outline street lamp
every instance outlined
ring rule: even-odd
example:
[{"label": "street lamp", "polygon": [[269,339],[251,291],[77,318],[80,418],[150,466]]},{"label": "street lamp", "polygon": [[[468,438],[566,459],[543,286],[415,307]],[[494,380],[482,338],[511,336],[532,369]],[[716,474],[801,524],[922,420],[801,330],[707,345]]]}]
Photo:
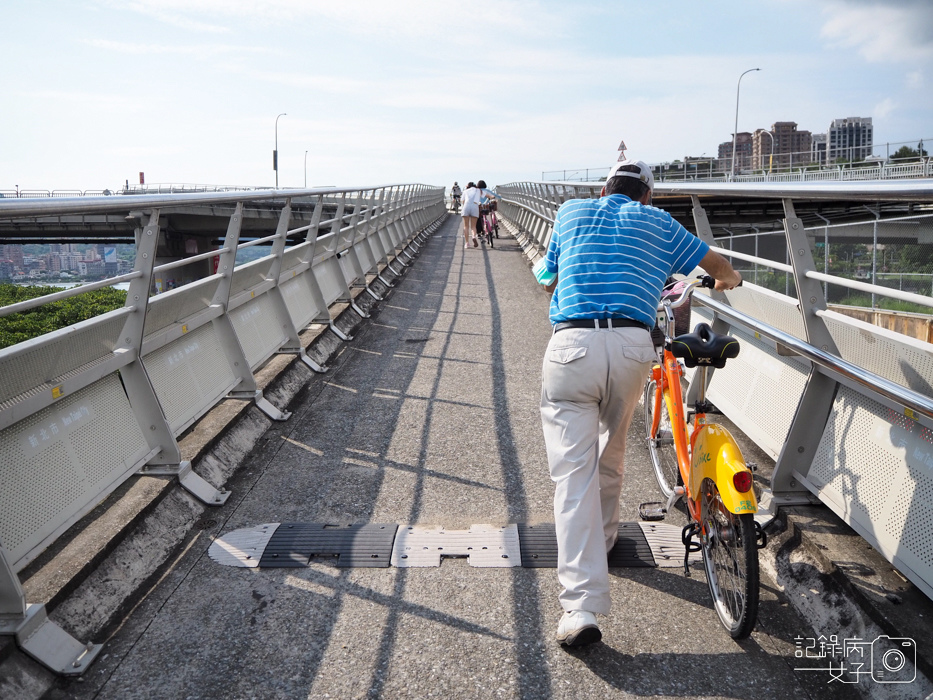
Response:
[{"label": "street lamp", "polygon": [[307,188],[307,158],[308,150],[306,150],[304,156],[304,187]]},{"label": "street lamp", "polygon": [[277,190],[279,185],[278,174],[278,162],[277,133],[277,129],[278,119],[282,116],[286,116],[286,113],[282,113],[277,116],[275,122],[275,149],[273,153],[273,164],[275,172],[275,186]]},{"label": "street lamp", "polygon": [[739,103],[739,92],[742,78],[747,73],[762,70],[759,68],[747,70],[741,74],[738,80],[737,91],[735,125],[733,137],[733,145],[732,154],[731,173],[730,180],[734,180],[735,170],[736,148],[738,115]]}]

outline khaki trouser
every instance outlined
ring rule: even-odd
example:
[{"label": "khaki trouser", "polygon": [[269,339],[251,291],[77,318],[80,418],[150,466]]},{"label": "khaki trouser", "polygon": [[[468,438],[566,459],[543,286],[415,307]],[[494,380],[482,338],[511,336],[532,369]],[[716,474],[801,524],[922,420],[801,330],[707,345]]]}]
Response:
[{"label": "khaki trouser", "polygon": [[626,434],[652,361],[656,358],[649,332],[639,328],[626,327],[611,329],[567,329],[553,334],[544,359],[542,374],[541,416],[551,478],[555,483],[554,512],[558,549],[558,577],[563,589],[560,598],[564,610],[583,610],[607,615],[610,607],[607,553],[616,542]]}]

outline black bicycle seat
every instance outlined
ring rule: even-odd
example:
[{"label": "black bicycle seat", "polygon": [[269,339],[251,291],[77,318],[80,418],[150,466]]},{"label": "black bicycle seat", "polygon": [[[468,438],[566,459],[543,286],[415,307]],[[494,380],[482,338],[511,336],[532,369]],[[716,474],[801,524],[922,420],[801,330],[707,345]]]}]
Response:
[{"label": "black bicycle seat", "polygon": [[692,333],[679,335],[671,340],[671,351],[674,356],[683,359],[686,367],[691,368],[701,365],[723,368],[727,359],[735,358],[739,353],[739,342],[730,336],[717,334],[705,323],[699,323]]}]

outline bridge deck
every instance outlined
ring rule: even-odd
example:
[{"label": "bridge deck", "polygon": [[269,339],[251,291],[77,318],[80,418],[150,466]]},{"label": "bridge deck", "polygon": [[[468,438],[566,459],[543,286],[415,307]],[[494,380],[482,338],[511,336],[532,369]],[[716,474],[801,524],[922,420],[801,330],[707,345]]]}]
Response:
[{"label": "bridge deck", "polygon": [[[191,535],[183,552],[107,643],[104,653],[81,681],[61,681],[61,697],[129,698],[588,697],[670,696],[759,697],[843,697],[824,674],[795,673],[794,636],[807,635],[808,625],[781,599],[773,582],[763,573],[760,623],[750,640],[736,645],[718,625],[700,569],[687,579],[681,569],[613,569],[611,579],[614,610],[602,623],[603,643],[578,652],[566,653],[552,640],[560,610],[555,569],[472,568],[462,559],[444,560],[439,568],[337,568],[327,560],[299,568],[252,569],[221,566],[207,555],[213,536],[270,522],[391,523],[464,529],[472,524],[551,523],[551,492],[538,414],[540,361],[550,333],[546,295],[535,283],[516,241],[502,237],[494,249],[464,249],[453,216],[427,243],[409,271],[342,352],[327,374],[316,376],[292,405],[293,417],[270,430],[229,486],[234,494],[226,505],[206,514],[205,528]],[[637,520],[637,503],[657,498],[636,419],[630,438],[622,508],[623,520]]]}]

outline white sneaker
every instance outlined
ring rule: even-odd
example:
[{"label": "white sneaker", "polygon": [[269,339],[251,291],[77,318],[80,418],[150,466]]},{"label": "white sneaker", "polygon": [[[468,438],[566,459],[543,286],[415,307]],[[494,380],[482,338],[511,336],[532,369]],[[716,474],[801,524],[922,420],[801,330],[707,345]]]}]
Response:
[{"label": "white sneaker", "polygon": [[559,623],[557,634],[557,641],[562,645],[570,647],[579,647],[601,641],[601,633],[596,623],[596,618],[594,614],[586,611],[569,611],[564,613]]}]

